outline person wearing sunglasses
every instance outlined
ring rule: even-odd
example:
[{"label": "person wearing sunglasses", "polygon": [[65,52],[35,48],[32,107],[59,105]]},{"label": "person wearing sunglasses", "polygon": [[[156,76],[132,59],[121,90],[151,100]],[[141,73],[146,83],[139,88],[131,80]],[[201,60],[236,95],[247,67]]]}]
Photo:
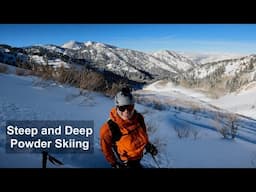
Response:
[{"label": "person wearing sunglasses", "polygon": [[153,156],[157,155],[158,151],[156,147],[152,144],[149,141],[145,123],[144,118],[135,108],[135,101],[133,96],[129,88],[124,88],[116,94],[115,99],[115,106],[111,110],[109,119],[102,126],[100,130],[100,143],[101,149],[107,161],[108,161],[112,168],[142,168],[140,162],[143,156],[144,151],[148,152]]}]

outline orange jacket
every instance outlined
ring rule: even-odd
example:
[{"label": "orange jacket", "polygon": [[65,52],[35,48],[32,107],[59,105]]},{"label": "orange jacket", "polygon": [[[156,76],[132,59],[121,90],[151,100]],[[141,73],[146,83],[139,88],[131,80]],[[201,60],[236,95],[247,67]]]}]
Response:
[{"label": "orange jacket", "polygon": [[[131,119],[127,120],[121,119],[117,113],[116,108],[112,108],[110,115],[111,120],[115,122],[119,126],[122,136],[119,141],[116,141],[117,151],[122,161],[131,160],[137,160],[142,158],[145,145],[148,143],[148,136],[146,131],[146,127],[143,118],[143,124],[141,125],[138,120],[138,115],[143,116],[135,111]],[[113,145],[112,142],[112,133],[107,122],[105,122],[102,126],[100,130],[100,143],[101,149],[106,159],[110,164],[114,164],[116,162],[116,158],[112,150]]]}]

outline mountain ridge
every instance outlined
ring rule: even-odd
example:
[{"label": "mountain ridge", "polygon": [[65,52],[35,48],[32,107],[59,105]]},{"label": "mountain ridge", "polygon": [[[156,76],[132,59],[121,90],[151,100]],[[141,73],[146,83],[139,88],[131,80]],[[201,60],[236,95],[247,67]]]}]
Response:
[{"label": "mountain ridge", "polygon": [[201,88],[207,91],[213,91],[225,93],[235,91],[246,84],[256,80],[256,74],[254,70],[256,67],[256,58],[255,54],[236,58],[232,58],[201,64],[194,61],[177,52],[169,50],[162,50],[152,53],[145,53],[141,51],[116,47],[116,46],[94,41],[80,42],[72,40],[65,43],[61,46],[51,44],[45,45],[33,45],[22,48],[12,47],[8,45],[0,45],[0,62],[15,65],[19,62],[32,62],[39,64],[57,66],[61,65],[68,67],[86,67],[93,68],[100,72],[109,71],[115,74],[134,81],[144,83],[151,83],[162,79],[166,79],[190,88]]}]

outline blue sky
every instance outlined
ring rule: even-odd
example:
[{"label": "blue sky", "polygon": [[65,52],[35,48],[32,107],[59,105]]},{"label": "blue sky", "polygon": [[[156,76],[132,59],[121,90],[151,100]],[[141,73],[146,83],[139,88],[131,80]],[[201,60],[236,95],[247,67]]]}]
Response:
[{"label": "blue sky", "polygon": [[203,52],[215,52],[249,54],[256,54],[256,24],[0,24],[0,44],[7,44],[19,47],[37,44],[50,44],[61,45],[71,40],[74,40],[79,42],[94,41],[114,45],[118,47],[132,49],[147,52],[151,52],[165,49],[169,50],[178,51]]}]

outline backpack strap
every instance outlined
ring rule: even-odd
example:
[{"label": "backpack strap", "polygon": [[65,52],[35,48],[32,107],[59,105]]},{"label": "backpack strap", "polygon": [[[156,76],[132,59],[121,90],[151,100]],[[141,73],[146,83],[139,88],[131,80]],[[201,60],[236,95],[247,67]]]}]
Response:
[{"label": "backpack strap", "polygon": [[143,116],[139,113],[137,112],[136,112],[138,117],[138,121],[140,125],[143,129],[146,129],[146,127]]},{"label": "backpack strap", "polygon": [[119,141],[122,136],[122,134],[119,127],[113,120],[109,119],[107,122],[109,126],[109,128],[112,134],[112,143],[116,143],[115,142]]},{"label": "backpack strap", "polygon": [[[109,128],[112,134],[112,143],[115,144],[115,142],[119,141],[122,136],[123,136],[117,123],[116,123],[111,119],[110,118],[107,122],[109,126]],[[145,125],[144,122],[143,117],[140,113],[136,112],[138,116],[138,121],[141,127],[144,129]]]}]

